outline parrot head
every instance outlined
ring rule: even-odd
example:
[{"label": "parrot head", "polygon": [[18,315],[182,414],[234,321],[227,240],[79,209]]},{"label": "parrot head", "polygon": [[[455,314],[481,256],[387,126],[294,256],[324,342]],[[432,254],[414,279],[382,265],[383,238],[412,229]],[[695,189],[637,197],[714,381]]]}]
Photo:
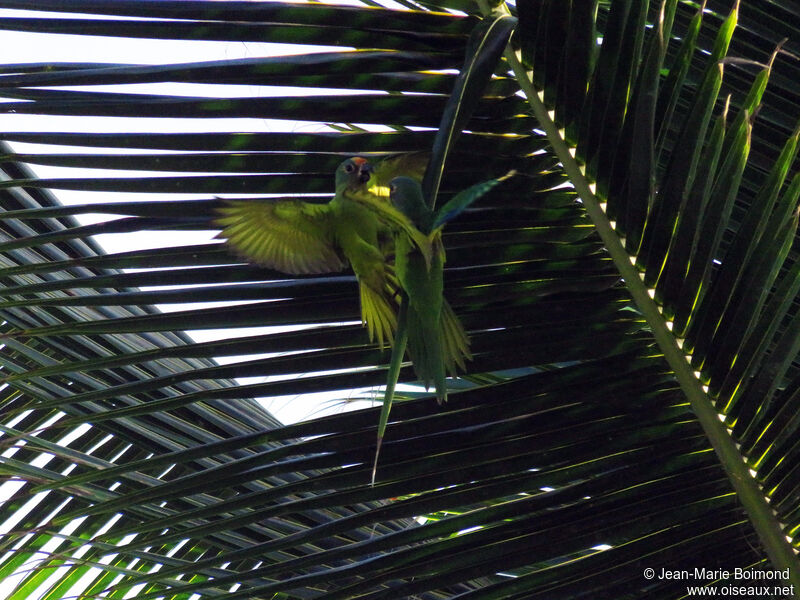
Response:
[{"label": "parrot head", "polygon": [[339,190],[345,187],[353,189],[364,187],[371,177],[371,167],[367,160],[362,157],[350,157],[342,162],[337,169],[335,174],[336,182],[336,189]]},{"label": "parrot head", "polygon": [[391,202],[397,210],[404,214],[419,230],[425,232],[428,219],[429,210],[424,201],[421,187],[418,181],[410,177],[402,176],[393,178],[389,185]]}]

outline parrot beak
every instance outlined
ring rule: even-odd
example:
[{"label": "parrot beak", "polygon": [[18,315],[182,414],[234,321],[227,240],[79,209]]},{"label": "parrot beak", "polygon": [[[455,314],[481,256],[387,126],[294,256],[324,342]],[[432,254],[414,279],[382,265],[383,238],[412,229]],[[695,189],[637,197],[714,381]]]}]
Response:
[{"label": "parrot beak", "polygon": [[358,173],[358,179],[359,183],[366,184],[370,180],[372,172],[372,168],[370,164],[366,161],[362,162],[364,163],[359,164]]}]

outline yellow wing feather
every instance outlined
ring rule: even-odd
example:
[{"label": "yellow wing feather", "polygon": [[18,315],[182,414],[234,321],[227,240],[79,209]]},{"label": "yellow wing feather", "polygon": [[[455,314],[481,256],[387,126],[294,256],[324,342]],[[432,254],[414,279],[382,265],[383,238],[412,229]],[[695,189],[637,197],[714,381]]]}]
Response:
[{"label": "yellow wing feather", "polygon": [[249,261],[287,273],[296,274],[312,274],[342,271],[347,265],[347,260],[340,255],[334,240],[334,229],[329,206],[325,204],[316,204],[295,200],[277,200],[273,201],[229,201],[219,211],[220,216],[214,223],[223,228],[218,237],[226,239],[234,251]]},{"label": "yellow wing feather", "polygon": [[377,339],[377,344],[381,348],[392,344],[394,333],[397,328],[397,316],[394,309],[388,301],[385,295],[378,292],[369,286],[363,284],[359,286],[360,294],[362,323],[367,327],[370,340]]}]

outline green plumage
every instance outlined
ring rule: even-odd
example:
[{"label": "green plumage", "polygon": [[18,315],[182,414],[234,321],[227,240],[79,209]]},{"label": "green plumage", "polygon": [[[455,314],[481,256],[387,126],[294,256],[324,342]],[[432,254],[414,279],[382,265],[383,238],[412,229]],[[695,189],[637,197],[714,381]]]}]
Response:
[{"label": "green plumage", "polygon": [[398,210],[409,218],[417,229],[429,238],[432,254],[429,264],[404,232],[398,231],[395,235],[395,271],[400,285],[408,299],[408,350],[416,373],[427,389],[434,386],[439,403],[447,400],[446,376],[448,371],[455,376],[457,368],[463,368],[465,359],[470,358],[467,334],[443,296],[443,271],[445,260],[445,253],[441,238],[441,228],[432,229],[436,216],[426,205],[418,182],[408,177],[396,177],[390,184],[391,202]]},{"label": "green plumage", "polygon": [[[499,183],[514,174],[510,172],[505,176],[474,185],[460,192],[435,213],[425,203],[421,186],[418,180],[405,176],[394,177],[389,184],[391,211],[377,195],[357,194],[354,199],[371,210],[394,231],[395,259],[395,273],[402,291],[396,340],[393,345],[382,409],[379,419],[375,457],[372,473],[373,485],[375,480],[379,455],[404,355],[407,349],[417,375],[427,388],[434,386],[439,404],[447,400],[446,373],[456,375],[458,370],[464,370],[466,360],[471,358],[467,334],[452,309],[443,296],[443,276],[445,253],[442,241],[442,229],[446,224]],[[393,210],[403,218],[394,217]]]},{"label": "green plumage", "polygon": [[388,230],[374,211],[353,200],[353,196],[366,195],[371,170],[365,159],[355,156],[344,161],[335,171],[336,194],[328,204],[316,204],[298,200],[254,201],[230,201],[221,211],[216,223],[223,228],[220,234],[235,251],[248,261],[291,274],[314,274],[340,271],[351,265],[359,284],[362,320],[367,326],[371,340],[375,338],[380,346],[391,343],[397,324],[394,295],[396,290],[391,266],[386,263],[384,252]]}]

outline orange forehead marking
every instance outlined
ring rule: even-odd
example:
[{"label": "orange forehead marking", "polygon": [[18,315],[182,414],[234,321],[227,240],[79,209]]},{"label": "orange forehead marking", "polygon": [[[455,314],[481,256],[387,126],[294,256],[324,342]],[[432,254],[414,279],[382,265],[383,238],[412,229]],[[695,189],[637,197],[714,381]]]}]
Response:
[{"label": "orange forehead marking", "polygon": [[362,157],[353,157],[352,160],[357,166],[361,166],[367,162],[367,160]]}]

